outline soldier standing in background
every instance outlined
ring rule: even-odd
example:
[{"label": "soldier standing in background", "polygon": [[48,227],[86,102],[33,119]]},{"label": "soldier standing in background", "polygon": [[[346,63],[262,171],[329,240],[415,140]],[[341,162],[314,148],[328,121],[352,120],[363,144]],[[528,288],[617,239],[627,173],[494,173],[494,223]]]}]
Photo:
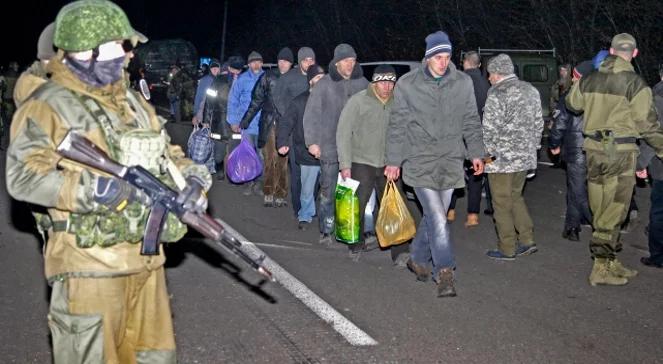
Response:
[{"label": "soldier standing in background", "polygon": [[654,149],[658,157],[663,157],[663,130],[658,123],[651,90],[643,79],[635,71],[630,61],[638,55],[636,41],[630,34],[622,33],[613,37],[609,55],[601,64],[599,70],[584,77],[574,85],[566,99],[569,108],[578,112],[584,111],[584,148],[587,159],[589,204],[593,214],[593,233],[590,242],[590,250],[594,263],[589,279],[589,284],[623,285],[637,275],[637,271],[626,268],[617,258],[617,253],[621,251],[620,226],[625,219],[635,183],[636,160],[638,153],[637,139],[641,138]]}]

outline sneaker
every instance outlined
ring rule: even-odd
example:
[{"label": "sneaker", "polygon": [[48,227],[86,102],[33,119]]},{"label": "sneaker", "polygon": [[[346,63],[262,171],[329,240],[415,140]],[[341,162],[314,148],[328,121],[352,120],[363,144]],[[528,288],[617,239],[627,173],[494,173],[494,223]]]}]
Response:
[{"label": "sneaker", "polygon": [[366,252],[374,250],[380,247],[379,246],[377,239],[375,235],[370,234],[365,237],[363,245],[362,251]]},{"label": "sneaker", "polygon": [[288,205],[287,201],[283,198],[276,198],[274,202],[274,207],[284,207]]},{"label": "sneaker", "polygon": [[252,193],[255,195],[259,196],[263,196],[264,195],[261,184],[257,182],[253,182],[253,184],[252,189],[253,189]]},{"label": "sneaker", "polygon": [[515,255],[517,257],[530,255],[538,251],[538,249],[535,244],[527,245],[520,245],[520,243],[517,247]]},{"label": "sneaker", "polygon": [[653,260],[649,257],[642,257],[640,260],[641,263],[646,266],[650,267],[659,268],[663,268],[663,263],[659,263]]},{"label": "sneaker", "polygon": [[488,209],[488,208],[483,211],[483,212],[485,215],[492,216],[494,214],[494,210],[492,208]]},{"label": "sneaker", "polygon": [[394,266],[400,269],[408,268],[407,267],[407,263],[410,258],[409,253],[400,253],[393,262]]},{"label": "sneaker", "polygon": [[310,224],[310,222],[304,221],[299,221],[298,225],[298,229],[302,231],[306,231],[308,228]]},{"label": "sneaker", "polygon": [[334,240],[330,234],[322,234],[320,235],[319,244],[326,246],[331,246]]},{"label": "sneaker", "polygon": [[274,197],[271,195],[265,195],[264,198],[264,203],[263,201],[264,207],[272,207],[274,204]]},{"label": "sneaker", "polygon": [[253,191],[255,183],[253,182],[249,182],[248,184],[247,182],[245,189],[242,193],[245,196],[251,196],[253,193]]},{"label": "sneaker", "polygon": [[529,180],[533,179],[536,175],[536,170],[534,169],[527,171],[526,179]]},{"label": "sneaker", "polygon": [[496,260],[511,261],[515,260],[515,255],[511,255],[511,256],[503,254],[503,253],[498,250],[490,250],[485,253],[488,257]]}]

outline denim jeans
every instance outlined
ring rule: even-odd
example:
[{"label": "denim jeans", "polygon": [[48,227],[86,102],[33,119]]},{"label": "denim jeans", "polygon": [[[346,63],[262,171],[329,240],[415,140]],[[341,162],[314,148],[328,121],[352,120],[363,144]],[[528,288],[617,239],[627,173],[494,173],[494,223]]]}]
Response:
[{"label": "denim jeans", "polygon": [[314,165],[300,165],[301,175],[301,192],[299,198],[301,207],[298,211],[298,221],[311,222],[313,217],[316,213],[315,198],[314,194],[318,177],[320,173],[320,166]]},{"label": "denim jeans", "polygon": [[326,161],[320,160],[321,169],[320,180],[319,201],[318,216],[320,228],[320,232],[324,234],[330,234],[334,232],[335,222],[335,192],[339,169],[339,163],[336,161]]},{"label": "denim jeans", "polygon": [[658,264],[663,264],[663,180],[658,180],[654,179],[652,183],[652,188],[650,197],[651,203],[650,213],[649,232],[648,236],[649,244],[650,260]]},{"label": "denim jeans", "polygon": [[419,187],[414,187],[415,193],[423,209],[423,217],[420,223],[415,237],[411,245],[411,259],[416,263],[423,266],[430,266],[431,262],[433,267],[434,278],[441,269],[455,267],[455,260],[452,248],[452,243],[446,217],[449,204],[453,193],[453,189],[441,190],[437,190]]},{"label": "denim jeans", "polygon": [[567,192],[566,197],[567,207],[565,221],[565,229],[578,228],[584,223],[591,223],[592,217],[589,207],[586,176],[587,176],[587,170],[584,158],[578,163],[566,163],[567,171]]},{"label": "denim jeans", "polygon": [[290,138],[290,144],[289,142],[290,151],[288,155],[289,170],[290,176],[290,190],[292,206],[294,212],[297,214],[301,207],[300,201],[301,189],[302,189],[301,182],[301,166],[297,163],[295,150],[294,149],[294,145],[292,142],[292,138]]}]

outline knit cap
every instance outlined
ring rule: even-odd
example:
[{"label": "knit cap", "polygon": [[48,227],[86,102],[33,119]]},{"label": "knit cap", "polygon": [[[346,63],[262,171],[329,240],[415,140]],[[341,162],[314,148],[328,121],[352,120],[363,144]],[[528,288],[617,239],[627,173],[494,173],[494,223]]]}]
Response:
[{"label": "knit cap", "polygon": [[256,52],[258,51],[253,51],[249,54],[248,58],[247,63],[250,63],[257,60],[262,61],[263,59],[263,58],[260,53]]},{"label": "knit cap", "polygon": [[430,34],[425,38],[426,46],[425,58],[428,59],[434,56],[439,53],[452,53],[452,45],[448,36],[444,31],[438,31]]},{"label": "knit cap", "polygon": [[297,59],[298,57],[298,62],[302,62],[304,59],[309,58],[313,58],[315,61],[315,54],[311,47],[302,47],[298,50]]},{"label": "knit cap", "polygon": [[337,45],[334,51],[334,56],[331,63],[334,64],[344,59],[349,58],[357,58],[357,57],[356,53],[352,46],[349,45],[344,43],[340,43],[342,44]]},{"label": "knit cap", "polygon": [[288,61],[288,62],[292,63],[294,62],[294,58],[293,53],[291,49],[287,47],[283,47],[279,52],[277,57],[277,61],[282,60]]},{"label": "knit cap", "polygon": [[487,71],[490,73],[494,73],[502,75],[509,75],[514,74],[514,66],[511,59],[507,54],[501,53],[494,57],[489,60],[487,67]]}]

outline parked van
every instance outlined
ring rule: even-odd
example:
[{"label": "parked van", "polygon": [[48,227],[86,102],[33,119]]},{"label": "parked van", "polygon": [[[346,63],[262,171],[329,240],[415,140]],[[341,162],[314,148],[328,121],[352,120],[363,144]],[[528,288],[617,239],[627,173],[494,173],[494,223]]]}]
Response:
[{"label": "parked van", "polygon": [[553,84],[557,81],[558,77],[556,54],[555,49],[546,50],[520,49],[486,49],[478,48],[477,52],[481,58],[482,70],[486,75],[486,67],[489,59],[498,54],[503,53],[508,54],[511,58],[514,65],[515,73],[520,79],[531,83],[539,91],[541,99],[544,118],[548,119],[550,112],[550,95]]}]

